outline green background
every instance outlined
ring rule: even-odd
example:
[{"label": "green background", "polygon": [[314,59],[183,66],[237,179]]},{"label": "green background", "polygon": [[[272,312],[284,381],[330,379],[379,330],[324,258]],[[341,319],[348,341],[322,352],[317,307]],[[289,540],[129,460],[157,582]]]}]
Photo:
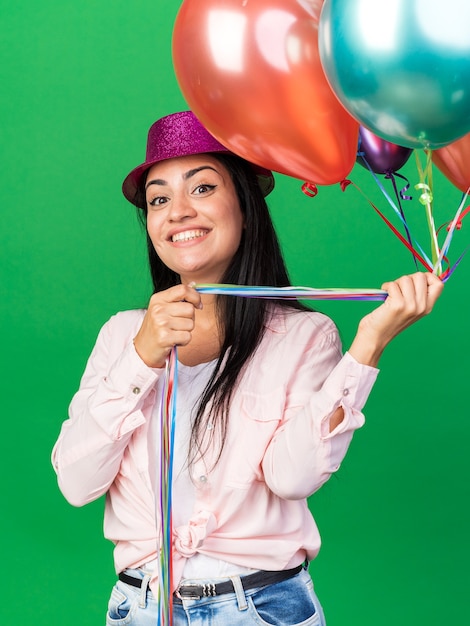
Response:
[{"label": "green background", "polygon": [[[102,625],[109,593],[114,580],[111,545],[102,538],[103,500],[78,510],[68,505],[59,492],[48,457],[100,327],[115,311],[145,305],[150,292],[143,237],[133,210],[120,195],[123,176],[143,159],[146,130],[157,117],[186,107],[173,72],[171,58],[172,25],[180,3],[175,0],[94,1],[2,0],[0,45],[1,185],[1,421],[3,434],[1,539],[3,604],[0,614],[2,624]],[[340,472],[310,501],[323,538],[322,552],[312,566],[317,591],[324,605],[329,626],[432,625],[468,623],[469,548],[468,423],[469,330],[468,325],[470,258],[466,258],[447,285],[434,313],[396,339],[381,361],[382,372],[366,407],[367,424],[354,441]],[[307,198],[300,190],[301,181],[277,175],[277,188],[269,200],[294,283],[320,287],[380,287],[383,281],[414,270],[411,255],[394,237],[355,188],[323,187],[316,198]],[[347,347],[360,317],[376,305],[366,303],[331,302],[317,307],[335,318]],[[462,195],[438,172],[435,176],[435,212],[438,225],[452,217]],[[357,164],[350,176],[389,215],[393,214],[369,173]],[[429,250],[424,211],[416,199],[405,207],[417,238]],[[450,250],[453,261],[470,241],[470,226],[464,223]],[[414,156],[401,172],[418,183]]]}]

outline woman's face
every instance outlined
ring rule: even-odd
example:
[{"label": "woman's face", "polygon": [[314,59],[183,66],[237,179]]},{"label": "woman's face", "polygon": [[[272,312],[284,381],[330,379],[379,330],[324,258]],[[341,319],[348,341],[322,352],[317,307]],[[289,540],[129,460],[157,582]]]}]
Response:
[{"label": "woman's face", "polygon": [[162,261],[171,269],[179,274],[183,283],[215,283],[219,282],[240,244],[244,221],[230,173],[217,159],[207,154],[170,159],[156,164],[149,170],[146,181],[147,229],[156,252]]}]

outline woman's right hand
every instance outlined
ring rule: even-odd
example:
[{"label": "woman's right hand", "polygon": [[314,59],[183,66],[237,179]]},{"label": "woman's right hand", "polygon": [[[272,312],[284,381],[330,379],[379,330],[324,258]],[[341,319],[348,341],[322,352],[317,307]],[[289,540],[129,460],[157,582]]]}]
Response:
[{"label": "woman's right hand", "polygon": [[404,276],[394,281],[384,283],[381,288],[387,291],[388,295],[384,303],[363,318],[359,325],[358,331],[349,351],[352,356],[359,362],[376,367],[379,359],[386,346],[400,333],[425,315],[429,314],[442,292],[444,285],[438,277],[428,272],[417,272],[411,275]]},{"label": "woman's right hand", "polygon": [[135,349],[140,357],[149,367],[156,368],[164,367],[166,359],[174,346],[186,346],[190,342],[195,323],[195,310],[202,308],[201,295],[192,287],[180,284],[161,292],[155,293],[150,299],[148,308],[140,329],[134,340]]}]

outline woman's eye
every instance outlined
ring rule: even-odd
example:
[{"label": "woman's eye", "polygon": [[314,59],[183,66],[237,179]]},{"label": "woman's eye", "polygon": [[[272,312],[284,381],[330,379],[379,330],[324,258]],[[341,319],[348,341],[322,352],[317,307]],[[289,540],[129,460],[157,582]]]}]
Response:
[{"label": "woman's eye", "polygon": [[162,196],[157,196],[147,201],[148,205],[153,206],[160,206],[166,203],[167,202],[167,198]]},{"label": "woman's eye", "polygon": [[199,184],[195,189],[195,193],[197,194],[201,194],[206,193],[212,190],[216,187],[216,185],[204,184]]}]

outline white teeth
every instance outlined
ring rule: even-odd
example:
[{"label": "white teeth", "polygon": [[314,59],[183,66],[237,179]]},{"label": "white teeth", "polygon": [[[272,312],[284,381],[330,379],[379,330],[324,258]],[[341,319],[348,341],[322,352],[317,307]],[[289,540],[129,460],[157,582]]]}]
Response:
[{"label": "white teeth", "polygon": [[175,234],[171,237],[172,242],[176,242],[192,240],[205,235],[209,231],[203,230],[190,230]]}]

